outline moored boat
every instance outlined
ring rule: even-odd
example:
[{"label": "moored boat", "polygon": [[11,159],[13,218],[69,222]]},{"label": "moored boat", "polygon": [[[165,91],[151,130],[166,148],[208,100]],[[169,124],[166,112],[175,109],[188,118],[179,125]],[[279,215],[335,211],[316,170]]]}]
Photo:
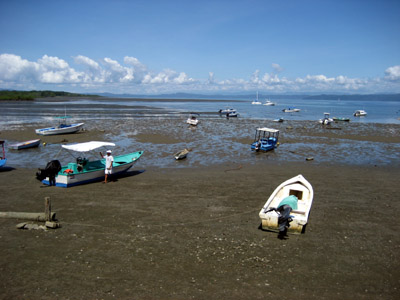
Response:
[{"label": "moored boat", "polygon": [[267,101],[262,105],[269,106],[274,106],[277,104],[269,100],[265,100]]},{"label": "moored boat", "polygon": [[256,131],[254,141],[251,145],[251,150],[253,150],[257,152],[260,151],[268,151],[272,150],[276,148],[278,144],[279,130],[275,129],[267,128],[257,128]]},{"label": "moored boat", "polygon": [[342,121],[343,122],[349,122],[350,120],[350,118],[338,117],[333,117],[333,119],[332,117],[333,121],[338,122]]},{"label": "moored boat", "polygon": [[74,133],[78,131],[83,127],[84,123],[67,124],[66,119],[71,118],[69,116],[65,116],[61,117],[57,117],[55,118],[60,120],[59,125],[52,127],[37,129],[35,130],[36,134],[45,136],[50,135],[67,134]]},{"label": "moored boat", "polygon": [[286,113],[299,112],[300,112],[300,109],[296,108],[289,108],[291,107],[281,110]]},{"label": "moored boat", "polygon": [[17,150],[25,149],[30,148],[38,147],[40,143],[40,139],[33,139],[35,140],[31,140],[18,143],[12,144],[8,146],[10,149]]},{"label": "moored boat", "polygon": [[356,110],[353,115],[356,116],[366,116],[367,114],[368,113],[364,110]]},{"label": "moored boat", "polygon": [[0,167],[3,167],[6,163],[7,161],[5,151],[5,146],[4,148],[5,141],[1,140],[0,139],[0,144],[2,148],[2,156],[0,156]]},{"label": "moored boat", "polygon": [[196,113],[191,113],[188,118],[186,122],[188,124],[193,126],[197,126],[199,122],[198,118],[196,117],[200,114]]},{"label": "moored boat", "polygon": [[331,118],[330,117],[330,113],[325,112],[324,114],[324,118],[320,119],[319,122],[320,124],[325,125],[329,125],[332,121],[333,123],[333,119]]},{"label": "moored boat", "polygon": [[[67,187],[103,180],[104,178],[105,164],[105,159],[95,160],[91,160],[78,156],[75,162],[71,162],[61,168],[56,177],[56,186]],[[112,169],[112,176],[117,176],[128,171],[141,156],[144,151],[139,151],[123,155],[115,156]],[[79,153],[79,155],[83,155],[84,153],[92,151],[102,147],[115,146],[114,143],[92,141],[92,142],[81,143],[66,145],[62,145],[62,148],[75,153]],[[42,182],[48,185],[50,184],[48,176]]]},{"label": "moored boat", "polygon": [[270,196],[265,204],[262,208],[259,213],[262,229],[274,231],[294,233],[304,233],[306,224],[308,223],[308,219],[313,200],[314,193],[311,185],[301,174],[287,180],[278,186]]}]

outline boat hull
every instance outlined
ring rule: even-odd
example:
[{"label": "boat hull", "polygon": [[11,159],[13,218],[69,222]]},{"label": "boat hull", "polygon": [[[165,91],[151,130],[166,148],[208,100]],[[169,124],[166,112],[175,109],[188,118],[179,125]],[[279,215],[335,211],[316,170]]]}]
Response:
[{"label": "boat hull", "polygon": [[288,229],[288,233],[300,234],[300,233],[304,232],[306,224],[308,223],[308,219],[313,199],[313,189],[311,185],[301,174],[284,182],[275,189],[259,213],[262,229],[276,232],[279,231],[278,222],[278,213],[274,210],[268,211],[273,208],[277,208],[280,202],[285,198],[291,195],[295,195],[298,199],[297,204],[298,206],[297,210],[292,210],[290,214],[292,220]]},{"label": "boat hull", "polygon": [[40,143],[40,139],[35,139],[37,140],[32,140],[23,142],[10,145],[9,146],[10,149],[17,150],[25,149],[30,148],[38,147]]},{"label": "boat hull", "polygon": [[78,131],[83,127],[84,123],[76,123],[78,124],[73,124],[60,127],[53,127],[38,129],[35,130],[36,134],[45,136],[50,135],[68,134],[77,132]]},{"label": "boat hull", "polygon": [[0,159],[0,167],[6,166],[5,165],[7,161],[7,159]]},{"label": "boat hull", "polygon": [[[56,177],[56,186],[66,188],[78,185],[86,184],[99,181],[104,180],[105,172],[105,159],[91,162],[84,166],[74,163],[70,163],[66,166],[63,166],[61,170]],[[127,172],[140,157],[142,155],[143,151],[142,151],[114,157],[113,171],[112,176],[117,177],[126,172]],[[44,184],[49,185],[49,179],[48,177],[42,181]],[[80,172],[79,167],[83,168]]]}]

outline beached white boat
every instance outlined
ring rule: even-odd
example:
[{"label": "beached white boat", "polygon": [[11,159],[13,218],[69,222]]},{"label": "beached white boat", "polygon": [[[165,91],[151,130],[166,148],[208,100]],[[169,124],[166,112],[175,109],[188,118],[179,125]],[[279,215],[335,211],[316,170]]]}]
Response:
[{"label": "beached white boat", "polygon": [[[75,162],[68,163],[68,165],[62,167],[56,177],[56,186],[67,187],[98,181],[104,180],[105,163],[105,159],[95,160],[90,161],[88,158],[82,158],[82,155],[87,152],[103,147],[115,146],[114,143],[91,141],[93,142],[80,143],[67,145],[62,145],[62,148],[71,152],[78,153],[79,157],[77,157]],[[127,171],[140,158],[144,151],[139,151],[123,155],[115,156],[114,155],[113,170],[112,176],[117,176]],[[49,179],[48,177],[41,181],[45,184],[49,185]]]},{"label": "beached white boat", "polygon": [[191,113],[186,122],[188,124],[193,126],[197,126],[199,122],[198,118],[196,117],[200,114],[195,113]]},{"label": "beached white boat", "polygon": [[319,122],[320,124],[324,125],[328,125],[334,121],[332,120],[334,119],[330,118],[330,113],[325,112],[324,114],[324,118],[320,119]]},{"label": "beached white boat", "polygon": [[367,114],[368,113],[364,110],[356,110],[353,115],[356,116],[366,116]]},{"label": "beached white boat", "polygon": [[235,113],[236,113],[236,109],[231,108],[227,108],[223,110],[221,108],[218,113],[220,114]]},{"label": "beached white boat", "polygon": [[83,127],[84,123],[78,123],[76,124],[61,124],[55,127],[44,128],[35,130],[36,134],[45,136],[50,135],[67,134],[74,133],[78,131]]},{"label": "beached white boat", "polygon": [[[280,223],[282,215],[280,209],[286,201],[297,198],[296,204],[290,212],[289,226],[286,230],[290,233],[300,233],[304,232],[306,224],[308,223],[308,219],[313,200],[314,193],[311,185],[302,175],[298,175],[280,184],[271,195],[259,213],[261,221],[262,229],[274,231],[279,231]],[[289,196],[295,196],[291,199],[288,199]]]},{"label": "beached white boat", "polygon": [[30,148],[38,147],[40,143],[40,139],[33,139],[35,140],[31,140],[18,143],[12,144],[8,146],[10,149],[17,150],[25,149]]}]

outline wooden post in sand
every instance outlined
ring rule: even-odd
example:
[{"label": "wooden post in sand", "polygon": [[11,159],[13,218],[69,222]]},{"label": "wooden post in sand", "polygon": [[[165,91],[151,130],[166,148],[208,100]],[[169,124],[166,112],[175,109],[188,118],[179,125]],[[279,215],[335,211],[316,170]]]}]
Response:
[{"label": "wooden post in sand", "polygon": [[52,220],[51,213],[51,202],[50,197],[45,197],[45,219],[46,221],[50,221]]}]

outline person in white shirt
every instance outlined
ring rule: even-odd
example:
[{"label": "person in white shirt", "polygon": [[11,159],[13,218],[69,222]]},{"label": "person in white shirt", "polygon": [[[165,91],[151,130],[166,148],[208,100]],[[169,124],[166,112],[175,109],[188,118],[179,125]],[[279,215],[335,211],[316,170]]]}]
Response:
[{"label": "person in white shirt", "polygon": [[106,156],[102,156],[104,155],[100,152],[101,157],[104,158],[105,158],[106,163],[105,168],[105,179],[103,183],[107,183],[107,178],[110,173],[111,176],[112,172],[113,161],[114,161],[112,154],[111,156],[112,151],[107,149]]}]

